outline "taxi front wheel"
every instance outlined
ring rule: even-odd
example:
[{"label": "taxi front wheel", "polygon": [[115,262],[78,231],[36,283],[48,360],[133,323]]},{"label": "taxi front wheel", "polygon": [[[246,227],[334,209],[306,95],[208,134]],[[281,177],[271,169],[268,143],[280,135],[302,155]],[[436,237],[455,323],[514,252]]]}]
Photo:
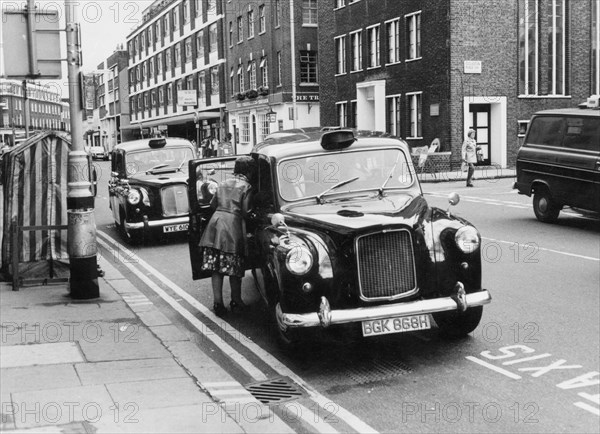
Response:
[{"label": "taxi front wheel", "polygon": [[482,306],[477,306],[466,309],[466,311],[461,313],[452,311],[441,312],[432,314],[439,329],[440,333],[443,337],[453,339],[461,338],[472,332],[479,324],[482,316],[483,308]]},{"label": "taxi front wheel", "polygon": [[561,207],[554,202],[547,188],[543,188],[534,192],[533,205],[534,212],[538,220],[548,223],[552,223],[556,221],[559,215]]}]

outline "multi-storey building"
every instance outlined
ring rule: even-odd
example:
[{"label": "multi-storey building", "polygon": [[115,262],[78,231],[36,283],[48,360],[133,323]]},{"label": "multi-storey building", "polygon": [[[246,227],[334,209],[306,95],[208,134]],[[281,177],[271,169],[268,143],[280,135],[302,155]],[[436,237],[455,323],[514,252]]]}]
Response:
[{"label": "multi-storey building", "polygon": [[64,122],[63,113],[63,105],[61,101],[61,89],[53,84],[27,83],[27,101],[24,97],[22,82],[13,80],[0,79],[0,141],[12,145],[25,137],[26,130],[25,101],[29,106],[29,127],[30,133],[42,130],[53,130],[66,131],[70,130],[70,124]]},{"label": "multi-storey building", "polygon": [[130,125],[128,74],[128,54],[126,50],[118,49],[110,56],[97,66],[97,71],[89,76],[93,79],[95,90],[93,119],[99,121],[94,130],[94,144],[99,145],[110,151],[117,144],[135,137]]},{"label": "multi-storey building", "polygon": [[142,24],[127,37],[127,48],[129,55],[129,95],[131,126],[141,133],[158,133],[198,140],[210,136],[219,138],[223,135],[222,125],[225,97],[225,91],[222,85],[224,75],[224,55],[221,41],[223,16],[221,0],[156,0],[144,11]]},{"label": "multi-storey building", "polygon": [[254,144],[261,141],[269,133],[277,130],[318,125],[320,116],[319,109],[318,32],[317,0],[227,0],[224,4],[224,42],[227,62],[226,67],[227,110],[229,129],[233,134],[237,153],[248,152]]},{"label": "multi-storey building", "polygon": [[545,108],[575,107],[592,94],[600,93],[599,76],[600,17],[599,0],[452,0],[441,2],[414,0],[331,0],[319,2],[320,33],[319,38],[321,97],[321,123],[387,131],[403,138],[413,147],[429,145],[436,137],[440,139],[442,150],[452,151],[452,162],[460,161],[460,149],[467,130],[473,127],[484,153],[485,163],[505,167],[512,164],[532,113]]}]

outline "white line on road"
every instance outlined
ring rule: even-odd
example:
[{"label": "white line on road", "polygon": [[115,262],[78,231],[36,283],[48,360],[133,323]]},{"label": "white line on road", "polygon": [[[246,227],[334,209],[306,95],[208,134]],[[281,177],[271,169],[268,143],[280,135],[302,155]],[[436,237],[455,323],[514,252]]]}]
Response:
[{"label": "white line on road", "polygon": [[[582,255],[551,249],[541,247],[537,247],[538,250],[550,252],[578,258],[600,262],[600,258]],[[515,245],[515,241],[507,241],[490,238],[482,237],[484,240],[513,245]]]},{"label": "white line on road", "polygon": [[583,402],[577,402],[573,404],[580,408],[590,412],[593,414],[597,415],[595,416],[600,416],[600,410],[597,408],[593,406]]},{"label": "white line on road", "polygon": [[522,377],[518,375],[506,370],[480,359],[472,356],[466,356],[466,360],[467,359],[487,368],[497,372],[515,380],[521,379]]},{"label": "white line on road", "polygon": [[[221,321],[205,306],[141,258],[137,257],[136,265],[142,266],[153,276],[180,296],[191,305],[216,323],[216,325],[240,344],[252,352],[280,375],[289,377],[308,392],[311,399],[324,409],[329,408],[333,402],[311,387],[300,377],[268,352],[263,349],[229,324]],[[213,335],[205,333],[206,326],[153,282],[145,275],[123,259],[118,255],[121,262],[142,280],[202,333],[211,340],[217,340]],[[225,343],[227,351],[223,351],[251,375],[256,381],[261,381],[267,377],[248,360],[224,342],[220,341],[217,345],[222,349]],[[338,416],[353,429],[361,433],[377,433],[377,431],[350,412],[337,404],[335,404]],[[119,249],[120,244],[107,234],[102,231],[96,232]],[[110,248],[105,242],[98,240],[101,245],[108,249]],[[245,337],[242,341],[239,336]]]}]

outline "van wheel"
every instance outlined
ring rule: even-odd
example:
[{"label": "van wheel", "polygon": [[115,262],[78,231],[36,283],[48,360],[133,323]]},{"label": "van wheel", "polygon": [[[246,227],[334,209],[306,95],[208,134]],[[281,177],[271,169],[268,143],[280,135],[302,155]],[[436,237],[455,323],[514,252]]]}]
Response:
[{"label": "van wheel", "polygon": [[551,196],[548,190],[544,188],[535,192],[533,200],[533,206],[534,212],[538,220],[547,223],[552,223],[556,221],[560,213],[561,207],[553,201]]}]

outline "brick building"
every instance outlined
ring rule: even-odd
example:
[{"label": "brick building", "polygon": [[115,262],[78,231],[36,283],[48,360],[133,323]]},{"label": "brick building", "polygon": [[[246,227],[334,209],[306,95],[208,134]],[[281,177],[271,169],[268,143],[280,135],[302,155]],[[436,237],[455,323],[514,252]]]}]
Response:
[{"label": "brick building", "polygon": [[25,138],[26,127],[25,122],[25,100],[29,104],[29,126],[30,134],[43,130],[70,131],[70,124],[63,114],[64,107],[61,99],[62,89],[53,82],[43,83],[27,83],[27,101],[24,97],[22,82],[14,80],[0,79],[0,141],[13,145],[17,141]]},{"label": "brick building", "polygon": [[224,4],[224,43],[226,55],[226,85],[228,101],[226,106],[229,126],[238,153],[249,152],[253,145],[263,140],[266,135],[277,130],[318,125],[320,117],[319,100],[318,47],[318,9],[316,0],[226,0]]},{"label": "brick building", "polygon": [[319,2],[319,37],[321,100],[321,124],[345,126],[388,131],[405,139],[411,147],[427,146],[436,138],[440,139],[442,150],[452,151],[452,162],[459,162],[461,145],[468,128],[476,128],[478,141],[484,150],[485,163],[504,167],[512,165],[531,114],[538,110],[549,108],[574,107],[592,94],[599,93],[599,0],[451,0],[444,2],[377,0],[331,0]]},{"label": "brick building", "polygon": [[196,140],[212,135],[219,138],[222,134],[222,119],[225,99],[224,78],[224,53],[221,39],[223,23],[222,2],[217,0],[156,0],[144,11],[142,23],[127,37],[127,50],[129,54],[129,85],[131,124],[133,129],[146,134],[164,134]]}]

